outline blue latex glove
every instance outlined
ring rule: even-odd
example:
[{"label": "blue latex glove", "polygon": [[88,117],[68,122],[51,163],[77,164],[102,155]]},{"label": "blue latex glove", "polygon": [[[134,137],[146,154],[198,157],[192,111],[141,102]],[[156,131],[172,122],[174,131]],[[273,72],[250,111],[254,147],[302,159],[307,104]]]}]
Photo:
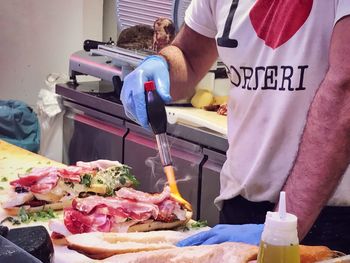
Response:
[{"label": "blue latex glove", "polygon": [[129,118],[138,123],[145,128],[149,128],[145,100],[144,83],[147,81],[153,80],[155,83],[157,91],[165,103],[171,102],[170,89],[170,81],[168,65],[165,59],[160,56],[154,55],[146,58],[140,64],[137,68],[125,77],[121,93],[121,100],[124,107],[125,113]]},{"label": "blue latex glove", "polygon": [[250,244],[254,245],[258,245],[260,241],[264,226],[263,224],[250,224],[236,225],[220,224],[207,231],[201,232],[197,234],[183,240],[177,243],[177,246],[181,247],[186,246],[191,246],[209,244],[217,244],[225,242],[241,242]]}]

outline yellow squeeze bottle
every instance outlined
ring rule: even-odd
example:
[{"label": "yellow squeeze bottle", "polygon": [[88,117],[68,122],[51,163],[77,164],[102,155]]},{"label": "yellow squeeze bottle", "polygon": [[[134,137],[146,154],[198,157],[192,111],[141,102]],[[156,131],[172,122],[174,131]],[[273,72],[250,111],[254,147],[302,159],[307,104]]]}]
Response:
[{"label": "yellow squeeze bottle", "polygon": [[286,212],[286,207],[285,192],[280,192],[279,207],[279,212],[267,212],[264,229],[262,234],[257,261],[259,263],[300,263],[299,242],[297,232],[297,217],[294,215]]}]

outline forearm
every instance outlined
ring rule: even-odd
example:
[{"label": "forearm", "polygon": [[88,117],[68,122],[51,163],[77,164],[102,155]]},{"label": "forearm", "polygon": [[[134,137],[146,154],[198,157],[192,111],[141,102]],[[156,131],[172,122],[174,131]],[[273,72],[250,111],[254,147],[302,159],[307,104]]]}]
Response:
[{"label": "forearm", "polygon": [[287,197],[287,205],[288,211],[297,215],[298,219],[298,232],[301,239],[306,235],[322,209],[329,199],[336,188],[340,180],[350,161],[350,92],[350,64],[347,58],[350,54],[350,46],[348,45],[350,37],[350,32],[348,29],[350,25],[350,15],[339,20],[334,28],[330,46],[329,59],[329,68],[324,80],[318,90],[311,105],[308,115],[306,125],[302,136],[294,166],[288,178],[284,187]]},{"label": "forearm", "polygon": [[[190,97],[194,92],[194,87],[208,71],[218,57],[217,52],[215,39],[211,39],[198,34],[185,25],[178,34],[171,45],[161,50],[160,53],[167,61],[169,66],[170,74],[171,89],[170,89],[173,100],[176,100]],[[201,43],[200,47],[195,43]]]},{"label": "forearm", "polygon": [[344,79],[334,79],[331,73],[330,76],[324,80],[315,97],[311,106],[295,163],[293,168],[284,188],[287,194],[287,210],[298,216],[298,232],[301,239],[305,236],[336,188],[340,180],[350,161],[350,138],[349,134],[350,128],[350,80]]},{"label": "forearm", "polygon": [[187,98],[193,95],[194,91],[194,87],[198,80],[194,77],[196,74],[194,70],[191,67],[187,59],[181,50],[177,46],[171,45],[161,50],[160,54],[165,57],[167,61],[169,66],[170,80],[170,90],[173,100],[184,99],[182,98]]}]

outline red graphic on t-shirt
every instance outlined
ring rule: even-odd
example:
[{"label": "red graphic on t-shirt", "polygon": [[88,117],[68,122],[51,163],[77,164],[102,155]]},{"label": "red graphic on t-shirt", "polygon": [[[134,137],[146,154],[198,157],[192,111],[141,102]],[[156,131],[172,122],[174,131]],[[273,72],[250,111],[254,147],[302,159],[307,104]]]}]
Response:
[{"label": "red graphic on t-shirt", "polygon": [[313,0],[258,0],[250,12],[250,17],[252,25],[258,36],[260,38],[264,40],[266,45],[274,49],[280,46],[286,42],[300,29],[307,19],[312,9]]}]

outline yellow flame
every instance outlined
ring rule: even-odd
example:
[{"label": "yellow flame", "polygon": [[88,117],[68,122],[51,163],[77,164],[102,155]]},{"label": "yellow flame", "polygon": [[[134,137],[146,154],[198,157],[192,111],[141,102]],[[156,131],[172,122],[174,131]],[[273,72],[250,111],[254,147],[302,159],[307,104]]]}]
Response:
[{"label": "yellow flame", "polygon": [[174,171],[173,166],[165,166],[164,169],[165,174],[166,174],[172,197],[180,203],[184,205],[184,206],[187,210],[192,211],[192,207],[190,203],[182,197],[180,193],[179,192],[176,182],[175,175]]}]

